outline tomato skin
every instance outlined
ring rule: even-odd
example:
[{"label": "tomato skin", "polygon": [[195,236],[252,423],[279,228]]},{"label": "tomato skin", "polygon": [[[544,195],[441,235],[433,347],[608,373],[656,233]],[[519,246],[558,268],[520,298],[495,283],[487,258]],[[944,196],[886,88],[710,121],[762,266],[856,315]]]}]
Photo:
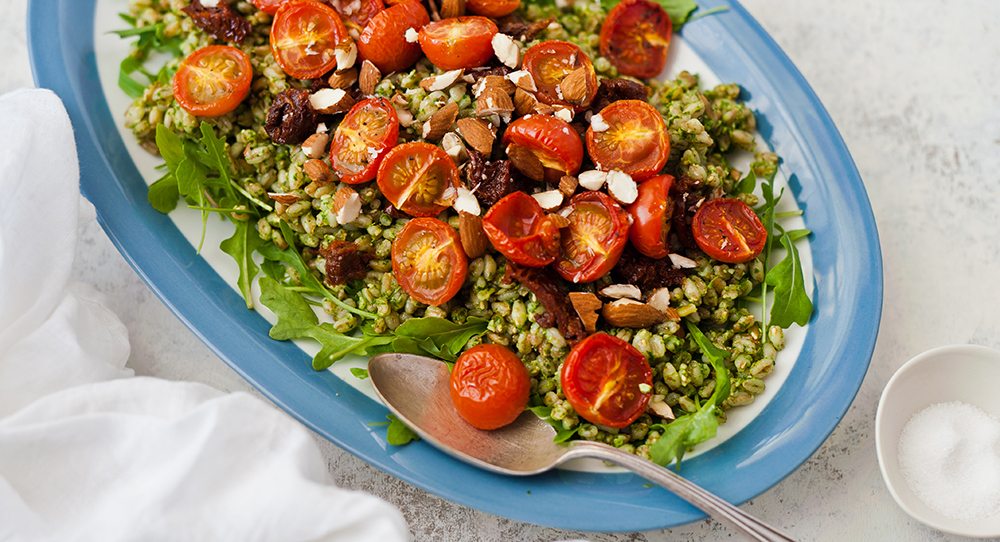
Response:
[{"label": "tomato skin", "polygon": [[466,9],[470,12],[478,15],[495,18],[502,17],[514,12],[520,5],[520,0],[466,0]]},{"label": "tomato skin", "polygon": [[553,262],[559,254],[560,232],[554,220],[549,217],[534,198],[521,191],[509,194],[493,205],[483,218],[483,227],[493,246],[513,262],[530,267],[540,267]]},{"label": "tomato skin", "polygon": [[286,0],[252,0],[253,5],[262,11],[271,15],[274,15],[284,2]]},{"label": "tomato skin", "polygon": [[609,128],[600,132],[595,131],[592,125],[587,129],[586,136],[588,154],[599,169],[606,171],[619,170],[629,174],[636,182],[644,180],[658,173],[665,166],[670,154],[670,138],[666,124],[661,115],[653,106],[643,100],[620,100],[612,103],[600,111],[600,115]]},{"label": "tomato skin", "polygon": [[566,206],[572,211],[566,216],[570,224],[561,230],[561,244],[559,256],[555,262],[554,268],[564,279],[576,283],[592,282],[602,277],[616,265],[620,258],[628,238],[630,228],[626,211],[612,198],[603,192],[585,191],[574,196]]},{"label": "tomato skin", "polygon": [[465,281],[468,268],[467,258],[463,250],[458,232],[447,224],[435,218],[422,217],[409,220],[392,244],[391,255],[394,277],[406,293],[419,302],[434,306],[445,303],[458,293]]},{"label": "tomato skin", "polygon": [[285,73],[297,79],[313,79],[328,72],[336,66],[335,47],[348,36],[346,29],[337,12],[325,4],[311,0],[285,0],[275,14],[270,33],[270,47],[275,60]]},{"label": "tomato skin", "polygon": [[357,44],[359,55],[359,61],[369,60],[376,66],[384,77],[394,72],[400,72],[410,67],[421,57],[422,53],[419,43],[412,43],[407,41],[404,34],[409,27],[417,31],[430,22],[429,14],[418,0],[408,0],[379,12],[371,18],[361,34]]},{"label": "tomato skin", "polygon": [[465,420],[478,429],[489,430],[500,428],[514,421],[524,410],[530,395],[530,376],[523,362],[511,350],[496,344],[481,344],[470,349],[460,355],[456,361],[450,377],[451,396],[456,409]]},{"label": "tomato skin", "polygon": [[602,25],[600,36],[600,47],[601,55],[609,60],[621,74],[646,79],[655,77],[661,73],[665,65],[672,32],[672,22],[669,16],[659,4],[646,0],[625,0],[611,9]]},{"label": "tomato skin", "polygon": [[481,66],[493,57],[492,38],[498,31],[496,24],[486,17],[453,17],[430,23],[421,28],[418,34],[420,47],[425,55],[434,65],[443,70],[451,70],[463,68],[472,68]]},{"label": "tomato skin", "polygon": [[768,233],[754,211],[745,203],[739,200],[726,198],[718,198],[704,202],[696,213],[692,225],[692,232],[698,245],[708,256],[726,263],[741,263],[753,259],[764,249]]},{"label": "tomato skin", "polygon": [[528,114],[513,121],[508,126],[503,136],[505,146],[512,144],[527,148],[534,154],[545,167],[545,181],[557,184],[563,175],[575,175],[581,167],[584,151],[583,143],[578,133],[566,121],[550,115]]},{"label": "tomato skin", "polygon": [[[522,68],[530,73],[537,88],[536,96],[539,101],[551,105],[559,105],[572,108],[578,113],[588,108],[597,91],[598,85],[596,75],[590,59],[577,45],[568,42],[549,40],[534,45],[525,52],[522,62]],[[573,104],[560,97],[559,83],[571,72],[582,67],[586,69],[586,96],[581,104]]]},{"label": "tomato skin", "polygon": [[437,216],[454,202],[461,181],[458,170],[454,162],[445,151],[435,145],[422,142],[413,142],[395,146],[381,160],[376,177],[378,185],[383,194],[396,208],[413,216],[420,217]]},{"label": "tomato skin", "polygon": [[173,94],[179,105],[193,115],[204,117],[214,117],[223,115],[232,111],[243,101],[249,92],[253,70],[248,55],[238,48],[225,45],[206,46],[193,52],[181,64],[172,81]]},{"label": "tomato skin", "polygon": [[658,259],[666,257],[670,251],[668,236],[670,231],[673,212],[673,204],[669,197],[669,193],[675,178],[667,173],[647,179],[638,185],[638,195],[636,200],[625,209],[633,219],[629,231],[629,240],[639,252],[647,256]]},{"label": "tomato skin", "polygon": [[355,30],[359,35],[366,26],[370,19],[386,8],[382,0],[360,0],[360,7],[355,7],[352,5],[355,0],[333,0],[329,3],[341,16],[342,20],[347,28]]},{"label": "tomato skin", "polygon": [[[335,132],[331,143],[330,154],[331,165],[343,182],[350,184],[360,184],[374,179],[382,159],[397,142],[399,133],[399,124],[395,109],[389,101],[383,98],[369,98],[361,101],[354,105],[344,117]],[[371,155],[372,149],[376,152],[375,157]]]},{"label": "tomato skin", "polygon": [[564,361],[561,376],[562,387],[566,398],[579,415],[590,422],[614,428],[624,428],[636,420],[645,410],[651,395],[651,390],[644,393],[638,388],[642,384],[652,387],[652,371],[645,357],[633,346],[620,338],[598,332],[587,337],[574,346]]}]

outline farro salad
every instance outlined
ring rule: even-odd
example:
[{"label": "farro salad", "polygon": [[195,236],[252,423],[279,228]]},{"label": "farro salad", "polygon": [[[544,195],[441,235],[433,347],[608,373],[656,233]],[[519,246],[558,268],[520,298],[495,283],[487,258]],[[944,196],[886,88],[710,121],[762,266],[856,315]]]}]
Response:
[{"label": "farro salad", "polygon": [[[784,328],[807,323],[812,312],[795,243],[809,230],[784,230],[775,211],[778,155],[757,151],[754,114],[742,102],[735,82],[703,90],[695,73],[661,81],[672,33],[699,12],[689,0],[530,1],[526,0],[252,0],[132,0],[121,37],[139,36],[121,67],[119,86],[134,99],[124,122],[144,148],[163,157],[162,177],[150,186],[149,204],[166,214],[182,203],[201,212],[204,228],[213,213],[232,221],[236,232],[220,246],[239,266],[238,288],[253,309],[252,284],[259,283],[259,300],[278,317],[269,335],[276,340],[312,339],[321,345],[312,366],[321,371],[346,356],[394,351],[429,355],[452,364],[452,397],[461,416],[481,430],[504,426],[527,408],[557,428],[557,440],[597,440],[667,465],[716,433],[728,410],[754,401],[784,344]],[[393,420],[389,442],[399,445],[414,437]],[[745,173],[732,166],[739,153],[754,156]],[[170,59],[154,72],[146,64],[158,52]],[[785,249],[780,263],[771,258],[775,240]]]}]

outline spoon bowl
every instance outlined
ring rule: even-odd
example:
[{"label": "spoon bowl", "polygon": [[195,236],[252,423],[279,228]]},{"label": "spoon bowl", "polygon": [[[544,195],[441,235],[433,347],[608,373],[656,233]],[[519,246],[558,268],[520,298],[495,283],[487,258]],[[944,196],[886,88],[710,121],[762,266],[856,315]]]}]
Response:
[{"label": "spoon bowl", "polygon": [[480,430],[467,423],[454,408],[450,393],[450,373],[446,364],[436,359],[411,354],[388,353],[373,356],[368,363],[369,378],[376,393],[393,413],[425,440],[447,454],[489,471],[512,476],[528,476],[544,473],[572,459],[588,457],[614,463],[664,487],[716,519],[753,540],[766,541],[792,541],[788,537],[670,470],[637,456],[604,444],[588,441],[554,442],[555,429],[529,411],[525,411],[510,425],[491,431]]}]

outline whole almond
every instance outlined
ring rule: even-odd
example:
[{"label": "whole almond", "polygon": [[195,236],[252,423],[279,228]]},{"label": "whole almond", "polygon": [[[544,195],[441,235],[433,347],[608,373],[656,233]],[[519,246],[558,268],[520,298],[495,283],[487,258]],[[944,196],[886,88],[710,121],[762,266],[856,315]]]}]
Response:
[{"label": "whole almond", "polygon": [[273,200],[285,206],[293,204],[299,201],[300,197],[294,194],[280,193],[268,193],[268,196]]},{"label": "whole almond", "polygon": [[338,224],[342,225],[350,223],[357,219],[360,214],[362,206],[361,200],[359,194],[353,189],[349,187],[342,187],[335,193],[333,206]]},{"label": "whole almond", "polygon": [[514,111],[514,106],[509,94],[499,88],[489,87],[482,91],[476,101],[476,116],[481,117],[485,117],[496,114],[501,115],[508,115]]},{"label": "whole almond", "polygon": [[482,256],[487,250],[489,245],[489,241],[483,228],[481,217],[472,214],[467,212],[461,212],[459,218],[459,229],[460,239],[464,250],[468,258],[473,259]]},{"label": "whole almond", "polygon": [[359,87],[362,93],[366,95],[373,95],[375,88],[382,79],[382,75],[376,66],[368,60],[365,60],[362,65],[358,81]]},{"label": "whole almond", "polygon": [[317,159],[309,159],[304,163],[303,168],[306,174],[312,181],[321,186],[327,184],[330,180],[330,172],[329,167],[324,161]]},{"label": "whole almond", "polygon": [[511,143],[507,148],[507,154],[513,166],[526,176],[533,180],[540,182],[544,181],[545,173],[544,166],[534,153],[528,148]]},{"label": "whole almond", "polygon": [[359,76],[359,72],[356,66],[348,69],[335,71],[328,79],[327,82],[331,88],[346,90],[351,87],[354,83],[358,81]]},{"label": "whole almond", "polygon": [[631,299],[624,298],[613,302],[605,304],[602,311],[602,316],[607,323],[615,327],[624,327],[636,329],[656,325],[666,320],[667,315],[651,306]]},{"label": "whole almond", "polygon": [[587,79],[589,72],[586,66],[581,66],[565,76],[559,84],[563,99],[572,104],[577,105],[586,105],[586,100],[588,96]]},{"label": "whole almond", "polygon": [[425,122],[422,133],[423,138],[430,141],[436,141],[442,138],[451,128],[457,118],[459,111],[458,103],[450,102],[442,107],[436,112]]},{"label": "whole almond", "polygon": [[537,100],[532,94],[520,88],[516,88],[512,99],[515,114],[520,117],[530,113],[534,110]]},{"label": "whole almond", "polygon": [[488,156],[491,154],[493,145],[496,135],[491,124],[481,119],[468,117],[457,120],[457,131],[465,140],[469,146],[484,155]]},{"label": "whole almond", "polygon": [[441,4],[440,13],[441,18],[444,19],[455,17],[459,17],[465,15],[466,9],[466,0],[442,0]]}]

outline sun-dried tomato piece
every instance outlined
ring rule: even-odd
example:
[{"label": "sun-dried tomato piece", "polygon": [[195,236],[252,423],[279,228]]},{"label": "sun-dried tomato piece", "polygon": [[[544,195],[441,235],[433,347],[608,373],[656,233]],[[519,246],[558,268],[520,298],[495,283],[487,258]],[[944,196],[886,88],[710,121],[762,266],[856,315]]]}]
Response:
[{"label": "sun-dried tomato piece", "polygon": [[276,96],[269,110],[265,126],[265,131],[274,142],[285,144],[299,144],[315,132],[318,124],[318,117],[309,100],[309,92],[305,90],[291,89],[282,92]]},{"label": "sun-dried tomato piece", "polygon": [[192,0],[191,4],[181,9],[191,17],[194,24],[216,39],[241,44],[252,29],[251,23],[231,8],[227,2],[220,0],[215,7],[207,7],[201,4],[200,0]]},{"label": "sun-dried tomato piece", "polygon": [[332,286],[346,283],[353,280],[365,278],[367,262],[370,256],[364,253],[359,252],[358,247],[355,243],[341,240],[334,240],[327,245],[320,248],[319,253],[325,260],[326,283]]},{"label": "sun-dried tomato piece", "polygon": [[617,283],[635,285],[645,292],[658,288],[679,286],[687,275],[685,271],[674,266],[670,258],[654,259],[640,253],[631,246],[627,245],[617,265],[612,269],[611,273]]},{"label": "sun-dried tomato piece", "polygon": [[676,235],[681,245],[687,248],[699,249],[692,233],[691,225],[700,203],[706,198],[698,190],[700,183],[685,176],[677,177],[669,192],[669,197],[673,200],[674,208],[671,221],[672,230]]},{"label": "sun-dried tomato piece", "polygon": [[531,23],[524,21],[521,17],[516,14],[511,14],[500,18],[496,19],[497,26],[500,33],[508,35],[514,39],[526,42],[532,40],[552,23],[557,19],[552,17]]},{"label": "sun-dried tomato piece", "polygon": [[535,295],[545,312],[535,317],[536,322],[544,328],[557,327],[565,340],[571,345],[587,336],[583,322],[575,311],[566,292],[560,287],[558,278],[550,267],[531,267],[523,266],[507,261],[504,281],[508,282],[512,279],[516,280],[522,284]]},{"label": "sun-dried tomato piece", "polygon": [[591,109],[597,113],[615,101],[624,100],[639,100],[646,101],[648,97],[648,91],[647,87],[637,82],[622,78],[614,79],[601,79],[599,85],[597,92],[591,105]]}]

